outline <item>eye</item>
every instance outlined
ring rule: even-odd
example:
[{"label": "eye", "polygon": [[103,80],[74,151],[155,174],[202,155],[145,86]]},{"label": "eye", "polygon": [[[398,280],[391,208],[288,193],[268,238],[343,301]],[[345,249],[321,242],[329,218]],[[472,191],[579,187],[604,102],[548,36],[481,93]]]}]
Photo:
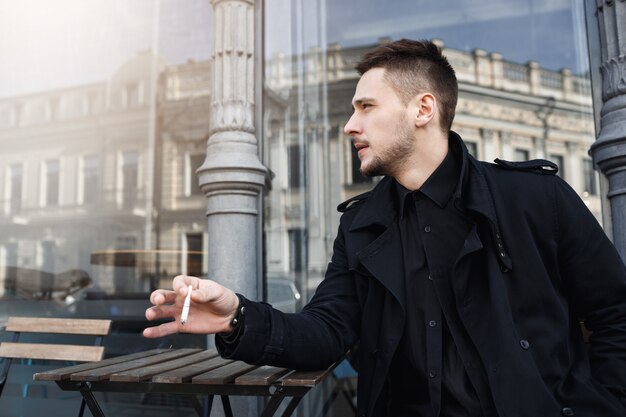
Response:
[{"label": "eye", "polygon": [[366,109],[370,107],[372,107],[372,105],[368,103],[364,103],[361,105],[362,109]]}]

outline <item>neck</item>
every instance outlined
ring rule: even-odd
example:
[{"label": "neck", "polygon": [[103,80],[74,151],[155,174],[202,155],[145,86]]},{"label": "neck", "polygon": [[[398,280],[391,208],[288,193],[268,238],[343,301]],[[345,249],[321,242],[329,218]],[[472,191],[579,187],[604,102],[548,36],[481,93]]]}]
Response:
[{"label": "neck", "polygon": [[443,161],[448,153],[448,136],[442,132],[431,132],[426,136],[415,141],[416,146],[412,155],[393,177],[403,186],[409,190],[416,190],[420,188]]}]

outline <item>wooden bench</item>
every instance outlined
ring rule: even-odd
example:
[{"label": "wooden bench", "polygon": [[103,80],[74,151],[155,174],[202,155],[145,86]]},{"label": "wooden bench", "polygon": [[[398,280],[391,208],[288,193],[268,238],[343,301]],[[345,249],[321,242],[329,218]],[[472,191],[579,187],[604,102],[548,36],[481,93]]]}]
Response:
[{"label": "wooden bench", "polygon": [[[0,396],[6,384],[11,366],[14,359],[77,362],[90,362],[102,360],[104,353],[104,348],[102,344],[103,337],[109,333],[111,326],[111,320],[101,320],[61,318],[19,317],[13,316],[8,318],[5,331],[13,333],[12,342],[0,342],[0,358],[6,358],[0,377]],[[94,345],[34,343],[20,341],[20,336],[24,333],[48,335],[80,335],[91,336],[95,338]],[[80,406],[79,417],[84,413],[85,404],[83,399]],[[23,396],[28,395],[28,384],[23,391]]]}]

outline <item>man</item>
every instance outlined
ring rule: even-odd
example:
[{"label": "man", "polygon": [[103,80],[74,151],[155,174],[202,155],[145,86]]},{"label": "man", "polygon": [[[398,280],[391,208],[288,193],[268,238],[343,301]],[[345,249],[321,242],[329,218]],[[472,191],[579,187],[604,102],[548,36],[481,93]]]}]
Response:
[{"label": "man", "polygon": [[[359,341],[358,411],[363,416],[546,417],[552,416],[621,417],[626,416],[626,270],[617,252],[574,191],[555,174],[557,166],[547,161],[483,163],[471,158],[458,134],[450,131],[458,92],[454,71],[433,42],[402,40],[382,45],[365,55],[356,67],[361,75],[352,103],[355,111],[344,129],[357,147],[363,174],[385,176],[372,191],[339,205],[342,217],[327,275],[309,304],[299,314],[284,314],[263,303],[252,302],[213,281],[181,276],[174,278],[173,291],[157,290],[151,296],[152,307],[145,312],[148,319],[175,318],[172,322],[144,330],[145,337],[157,337],[176,332],[217,333],[216,342],[222,356],[257,363],[306,369],[327,367]],[[180,325],[181,304],[190,283],[193,287],[190,320],[184,328]],[[579,323],[581,319],[592,334],[586,348]]]}]

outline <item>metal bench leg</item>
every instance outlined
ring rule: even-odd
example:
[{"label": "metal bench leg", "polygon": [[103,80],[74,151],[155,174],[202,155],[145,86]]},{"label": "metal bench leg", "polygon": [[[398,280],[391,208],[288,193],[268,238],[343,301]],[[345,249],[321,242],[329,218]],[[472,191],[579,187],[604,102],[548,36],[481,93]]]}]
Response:
[{"label": "metal bench leg", "polygon": [[105,416],[96,399],[88,383],[81,383],[79,390],[81,394],[89,409],[94,417],[105,417]]}]

